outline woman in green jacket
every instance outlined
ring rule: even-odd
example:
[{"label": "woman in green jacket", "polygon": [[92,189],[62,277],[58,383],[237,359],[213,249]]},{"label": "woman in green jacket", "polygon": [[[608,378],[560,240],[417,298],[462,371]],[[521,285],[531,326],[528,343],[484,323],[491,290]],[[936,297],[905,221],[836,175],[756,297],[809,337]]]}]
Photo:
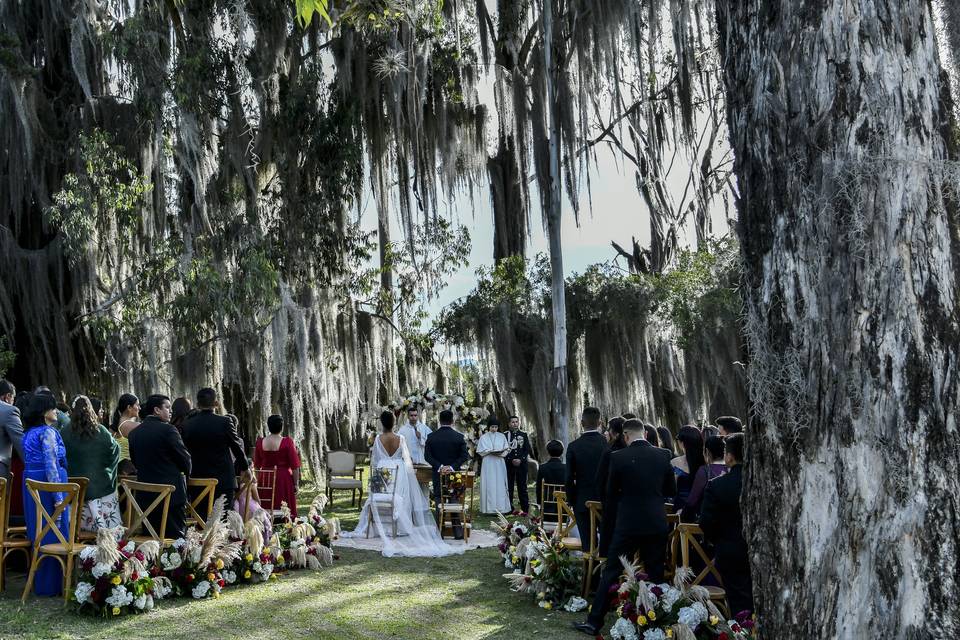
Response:
[{"label": "woman in green jacket", "polygon": [[68,475],[85,477],[89,479],[80,524],[82,530],[95,532],[100,528],[113,528],[122,525],[117,492],[117,471],[120,458],[120,447],[108,429],[100,423],[88,398],[82,395],[75,398],[72,406],[70,424],[62,430],[61,434],[66,450]]}]

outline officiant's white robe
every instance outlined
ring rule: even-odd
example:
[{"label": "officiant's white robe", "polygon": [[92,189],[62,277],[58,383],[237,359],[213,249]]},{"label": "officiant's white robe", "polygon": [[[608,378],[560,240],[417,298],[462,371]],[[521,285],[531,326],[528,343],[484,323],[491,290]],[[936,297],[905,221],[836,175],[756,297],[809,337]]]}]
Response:
[{"label": "officiant's white robe", "polygon": [[[410,452],[411,459],[413,464],[427,464],[424,455],[424,447],[428,436],[432,433],[431,429],[421,422],[418,423],[415,428],[407,422],[399,428],[398,434],[404,438]],[[421,438],[418,440],[418,433]]]},{"label": "officiant's white robe", "polygon": [[508,494],[507,473],[504,457],[509,449],[509,444],[504,434],[499,432],[488,432],[481,437],[477,445],[477,453],[484,457],[481,468],[480,497],[480,510],[482,514],[508,513],[512,510]]}]

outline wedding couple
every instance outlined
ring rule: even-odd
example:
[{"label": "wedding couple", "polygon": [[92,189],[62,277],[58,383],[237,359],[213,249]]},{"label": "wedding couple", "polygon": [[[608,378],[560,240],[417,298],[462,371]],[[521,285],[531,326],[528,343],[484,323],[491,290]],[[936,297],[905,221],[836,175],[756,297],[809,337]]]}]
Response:
[{"label": "wedding couple", "polygon": [[[380,418],[384,430],[375,440],[371,453],[371,491],[363,507],[357,528],[352,532],[342,534],[347,538],[365,538],[375,534],[383,543],[382,554],[387,557],[398,556],[435,557],[464,553],[465,547],[448,545],[441,538],[439,528],[419,485],[411,458],[410,449],[403,435],[394,433],[395,418],[392,412],[384,411]],[[442,411],[439,416],[440,427],[427,437],[424,447],[424,457],[433,469],[434,497],[439,502],[441,473],[459,469],[469,458],[464,436],[452,429],[453,415],[452,411]]]}]

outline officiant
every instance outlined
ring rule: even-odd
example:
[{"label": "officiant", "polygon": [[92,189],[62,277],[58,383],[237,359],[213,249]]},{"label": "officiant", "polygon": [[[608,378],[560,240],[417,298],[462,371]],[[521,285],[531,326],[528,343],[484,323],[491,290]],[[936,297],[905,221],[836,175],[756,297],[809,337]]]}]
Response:
[{"label": "officiant", "polygon": [[480,487],[480,512],[484,514],[508,513],[512,509],[507,489],[507,468],[504,458],[510,453],[510,446],[505,435],[499,432],[499,424],[492,420],[487,431],[479,440],[477,446],[477,452],[483,459]]},{"label": "officiant", "polygon": [[407,410],[407,423],[402,426],[397,433],[405,439],[411,458],[413,465],[421,465],[426,464],[424,453],[424,448],[427,438],[431,434],[432,430],[420,420],[420,413],[417,405],[411,405]]}]

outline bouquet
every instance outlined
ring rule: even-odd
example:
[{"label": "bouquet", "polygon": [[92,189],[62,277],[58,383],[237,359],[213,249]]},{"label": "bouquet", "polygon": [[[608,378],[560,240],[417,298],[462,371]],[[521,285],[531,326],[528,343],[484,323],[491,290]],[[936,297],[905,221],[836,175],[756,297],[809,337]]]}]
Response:
[{"label": "bouquet", "polygon": [[159,544],[154,541],[147,541],[137,546],[134,542],[118,539],[123,529],[99,529],[95,545],[85,548],[79,555],[78,579],[71,598],[78,604],[79,611],[102,616],[116,616],[126,613],[138,613],[152,609],[156,600],[161,599],[170,593],[170,583],[163,578],[153,578],[149,569],[159,550]]},{"label": "bouquet", "polygon": [[446,481],[443,485],[444,494],[443,496],[445,500],[453,502],[458,502],[464,495],[466,491],[466,481],[462,472],[456,471],[445,474]]},{"label": "bouquet", "polygon": [[512,572],[503,575],[512,583],[514,591],[521,593],[535,593],[539,606],[549,610],[562,605],[579,609],[579,602],[573,602],[573,597],[579,590],[582,577],[582,566],[580,561],[572,556],[559,539],[550,536],[541,528],[539,518],[530,517],[510,521],[501,514],[493,529],[498,535],[498,548],[505,567]]},{"label": "bouquet", "polygon": [[708,590],[689,583],[693,574],[688,568],[678,568],[673,585],[665,583],[656,585],[646,581],[646,576],[624,557],[620,557],[625,570],[621,583],[611,588],[612,607],[616,608],[618,618],[610,630],[611,639],[620,640],[665,640],[669,638],[707,640],[745,640],[755,635],[755,625],[748,613],[739,614],[736,620],[727,620],[710,600]]},{"label": "bouquet", "polygon": [[228,582],[222,572],[226,570],[233,583],[237,578],[232,567],[241,555],[243,548],[242,543],[234,539],[232,533],[235,525],[231,519],[225,517],[225,497],[221,496],[216,502],[207,520],[206,527],[201,533],[194,526],[189,529],[184,537],[176,540],[160,554],[155,573],[168,578],[177,594],[194,598],[219,597],[221,590]]},{"label": "bouquet", "polygon": [[293,518],[287,504],[282,502],[281,509],[280,524],[272,542],[277,551],[275,563],[277,567],[318,569],[325,566],[331,566],[334,559],[330,543],[334,529],[324,520],[320,513],[325,504],[325,496],[320,496],[312,503],[308,516]]}]

